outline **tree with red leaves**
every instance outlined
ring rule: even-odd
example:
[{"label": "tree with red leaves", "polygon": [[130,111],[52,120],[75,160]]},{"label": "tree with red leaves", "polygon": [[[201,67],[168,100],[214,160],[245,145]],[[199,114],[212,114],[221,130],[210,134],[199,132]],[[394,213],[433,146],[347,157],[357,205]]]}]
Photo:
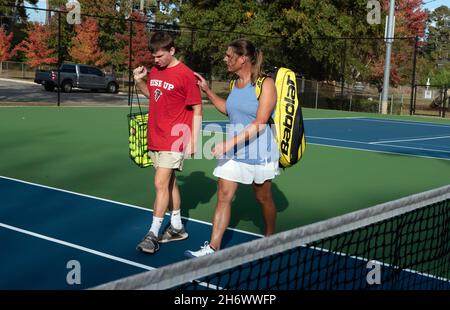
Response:
[{"label": "tree with red leaves", "polygon": [[97,66],[102,67],[107,63],[108,59],[107,55],[100,49],[99,44],[99,36],[100,36],[96,20],[93,18],[89,17],[80,25],[75,26],[76,35],[72,41],[72,46],[69,51],[69,54],[75,62],[93,65]]},{"label": "tree with red leaves", "polygon": [[55,57],[56,50],[48,47],[49,40],[53,35],[47,25],[43,25],[37,22],[29,24],[27,28],[27,38],[17,45],[13,51],[14,52],[22,52],[25,54],[26,62],[29,65],[34,68],[44,64],[50,65],[51,64],[56,64],[59,58]]},{"label": "tree with red leaves", "polygon": [[[423,37],[427,19],[427,14],[421,7],[423,0],[397,0],[395,10],[395,37],[412,37],[408,40],[400,39],[394,41],[391,58],[391,74],[390,81],[392,86],[396,87],[401,84],[410,82],[412,63],[412,58],[415,41],[413,38],[414,36]],[[376,84],[382,85],[384,70],[384,53],[382,53],[372,68],[372,80],[377,82]],[[389,1],[385,0],[383,10],[387,13],[389,10]]]},{"label": "tree with red leaves", "polygon": [[[134,12],[131,14],[131,18],[138,21],[133,23],[132,46],[132,54],[131,69],[140,66],[148,66],[152,64],[152,55],[150,51],[148,46],[149,40],[149,32],[146,28],[146,24],[147,18],[138,12]],[[129,58],[129,36],[130,26],[128,22],[128,26],[126,34],[118,34],[117,32],[115,36],[117,40],[122,41],[123,46],[123,53],[122,64],[128,66]]]},{"label": "tree with red leaves", "polygon": [[2,62],[7,61],[9,58],[13,56],[13,54],[11,51],[11,41],[13,37],[13,33],[7,34],[5,29],[3,28],[5,27],[0,27],[0,74],[2,71]]},{"label": "tree with red leaves", "polygon": [[12,56],[11,49],[11,41],[13,37],[13,33],[11,33],[7,34],[5,29],[3,28],[5,27],[0,27],[0,62],[6,61],[7,60]]}]

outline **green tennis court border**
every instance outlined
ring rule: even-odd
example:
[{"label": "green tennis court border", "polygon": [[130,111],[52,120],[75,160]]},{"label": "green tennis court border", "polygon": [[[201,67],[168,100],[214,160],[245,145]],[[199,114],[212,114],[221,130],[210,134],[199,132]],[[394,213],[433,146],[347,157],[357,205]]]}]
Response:
[{"label": "green tennis court border", "polygon": [[[149,208],[154,198],[153,179],[154,172],[152,168],[141,169],[134,165],[128,157],[127,115],[129,107],[118,108],[80,107],[9,107],[0,109],[0,175],[19,179]],[[377,153],[328,147],[309,144],[301,163],[284,171],[274,182],[273,194],[278,209],[277,230],[282,231],[441,186],[450,183],[449,161]],[[177,176],[182,197],[183,216],[192,217],[199,220],[210,222],[216,199],[216,179],[212,175],[216,160],[186,160],[185,170]],[[260,234],[263,230],[263,222],[259,208],[254,199],[250,186],[240,186],[233,204],[230,226],[236,228]],[[335,117],[374,117],[450,124],[447,120],[419,117],[383,117],[371,114],[304,109],[304,118]],[[204,120],[227,120],[211,106],[205,105]]]}]

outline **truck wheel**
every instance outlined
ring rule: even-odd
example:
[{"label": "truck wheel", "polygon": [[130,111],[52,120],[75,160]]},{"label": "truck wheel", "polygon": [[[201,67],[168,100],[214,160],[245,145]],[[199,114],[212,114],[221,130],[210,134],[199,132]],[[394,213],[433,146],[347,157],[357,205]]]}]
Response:
[{"label": "truck wheel", "polygon": [[112,82],[110,83],[109,83],[107,87],[107,91],[110,93],[117,93],[118,89],[117,85],[115,84],[117,83]]},{"label": "truck wheel", "polygon": [[44,87],[46,91],[53,91],[55,87],[54,85],[50,84],[45,84]]},{"label": "truck wheel", "polygon": [[72,91],[72,87],[73,87],[70,81],[67,81],[62,83],[62,87],[61,87],[63,91],[63,92],[68,93],[70,93]]}]

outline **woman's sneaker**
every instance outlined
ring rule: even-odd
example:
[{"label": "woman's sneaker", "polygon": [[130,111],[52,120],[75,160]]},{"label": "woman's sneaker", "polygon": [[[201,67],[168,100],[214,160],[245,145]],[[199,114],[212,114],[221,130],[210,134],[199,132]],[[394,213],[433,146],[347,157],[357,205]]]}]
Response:
[{"label": "woman's sneaker", "polygon": [[161,237],[159,241],[161,243],[165,243],[173,241],[182,240],[188,238],[188,235],[183,225],[180,229],[175,229],[171,224],[166,230]]},{"label": "woman's sneaker", "polygon": [[215,252],[215,250],[210,246],[208,242],[205,242],[203,247],[202,245],[199,251],[192,251],[188,250],[184,253],[186,257],[191,258],[199,257],[211,254]]}]

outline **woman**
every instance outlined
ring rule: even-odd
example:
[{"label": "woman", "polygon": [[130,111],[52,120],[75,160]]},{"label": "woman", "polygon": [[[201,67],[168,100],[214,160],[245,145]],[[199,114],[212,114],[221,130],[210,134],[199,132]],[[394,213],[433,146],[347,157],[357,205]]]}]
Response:
[{"label": "woman", "polygon": [[218,188],[217,201],[213,219],[213,228],[210,242],[201,247],[199,251],[186,251],[185,255],[189,257],[197,257],[209,254],[220,249],[223,235],[230,221],[231,203],[239,183],[244,184],[252,184],[256,199],[261,206],[265,223],[265,235],[269,236],[275,232],[276,208],[271,194],[272,179],[279,174],[278,162],[279,156],[278,148],[271,129],[267,125],[275,107],[277,98],[275,83],[272,78],[265,78],[259,98],[257,98],[255,84],[259,77],[263,76],[262,70],[263,54],[251,42],[245,39],[238,39],[229,45],[224,58],[228,71],[236,74],[237,78],[227,100],[222,99],[211,90],[203,77],[197,74],[199,87],[204,91],[217,110],[229,117],[230,124],[227,128],[227,140],[214,146],[212,153],[215,157],[219,158],[218,165],[213,173],[218,179]]}]

